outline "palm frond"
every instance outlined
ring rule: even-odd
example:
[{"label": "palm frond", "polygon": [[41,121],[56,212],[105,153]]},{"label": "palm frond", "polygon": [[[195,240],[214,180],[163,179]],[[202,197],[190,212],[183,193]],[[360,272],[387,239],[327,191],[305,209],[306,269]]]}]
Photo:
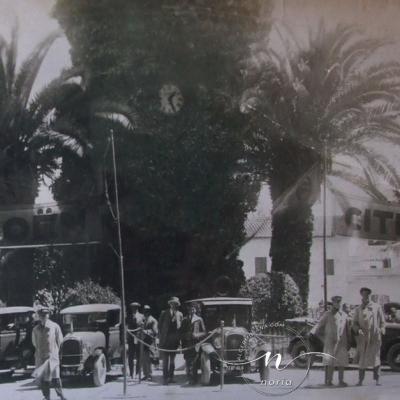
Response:
[{"label": "palm frond", "polygon": [[47,36],[32,52],[28,58],[24,61],[19,70],[16,78],[13,92],[15,97],[19,99],[22,109],[27,106],[31,93],[33,85],[37,77],[38,72],[47,53],[56,39],[60,37],[60,33],[57,31]]},{"label": "palm frond", "polygon": [[6,59],[5,68],[7,86],[7,90],[8,94],[11,94],[15,76],[16,68],[17,54],[18,32],[18,26],[17,21],[13,27],[11,33],[11,40],[9,45],[7,46],[5,54]]}]

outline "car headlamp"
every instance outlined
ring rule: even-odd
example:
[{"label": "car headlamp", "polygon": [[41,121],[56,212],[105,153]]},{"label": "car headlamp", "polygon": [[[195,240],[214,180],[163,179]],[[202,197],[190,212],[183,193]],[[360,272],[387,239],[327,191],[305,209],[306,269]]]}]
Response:
[{"label": "car headlamp", "polygon": [[248,344],[251,349],[254,349],[257,345],[258,342],[256,338],[255,337],[251,337],[248,341]]}]

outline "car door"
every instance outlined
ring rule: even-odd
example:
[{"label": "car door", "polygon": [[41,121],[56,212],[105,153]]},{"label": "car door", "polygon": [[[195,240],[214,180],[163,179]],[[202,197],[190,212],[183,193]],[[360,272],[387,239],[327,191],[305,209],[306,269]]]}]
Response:
[{"label": "car door", "polygon": [[15,344],[17,333],[15,322],[15,316],[11,314],[8,314],[1,316],[0,325],[0,360],[2,363],[11,361],[16,358]]}]

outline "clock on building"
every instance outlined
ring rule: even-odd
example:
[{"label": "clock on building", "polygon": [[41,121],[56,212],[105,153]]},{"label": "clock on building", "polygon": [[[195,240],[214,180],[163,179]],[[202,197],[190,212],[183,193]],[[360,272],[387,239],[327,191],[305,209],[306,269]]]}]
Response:
[{"label": "clock on building", "polygon": [[161,101],[160,107],[161,111],[167,114],[175,114],[180,111],[183,105],[184,101],[183,96],[180,90],[176,85],[172,84],[166,84],[161,87],[159,94],[160,96],[160,103]]}]

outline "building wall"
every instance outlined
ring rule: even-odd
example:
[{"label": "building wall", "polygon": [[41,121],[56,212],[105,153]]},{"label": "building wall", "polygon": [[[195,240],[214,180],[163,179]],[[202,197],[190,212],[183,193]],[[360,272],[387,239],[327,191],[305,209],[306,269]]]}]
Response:
[{"label": "building wall", "polygon": [[[327,240],[327,259],[333,261],[333,275],[327,275],[327,285],[328,299],[334,295],[342,295],[344,303],[357,304],[360,300],[359,289],[364,286],[371,288],[374,294],[383,295],[389,295],[391,301],[400,301],[400,265],[399,258],[395,252],[385,250],[382,246],[369,246],[368,241],[339,236],[329,236]],[[311,250],[310,273],[310,288],[308,301],[310,306],[316,306],[323,298],[323,237],[314,237]],[[239,257],[244,263],[243,269],[247,279],[256,275],[255,264],[255,257],[267,257],[267,272],[271,271],[271,260],[269,254],[271,239],[265,237],[252,239],[242,247]],[[384,268],[384,259],[390,259],[390,268]]]}]

